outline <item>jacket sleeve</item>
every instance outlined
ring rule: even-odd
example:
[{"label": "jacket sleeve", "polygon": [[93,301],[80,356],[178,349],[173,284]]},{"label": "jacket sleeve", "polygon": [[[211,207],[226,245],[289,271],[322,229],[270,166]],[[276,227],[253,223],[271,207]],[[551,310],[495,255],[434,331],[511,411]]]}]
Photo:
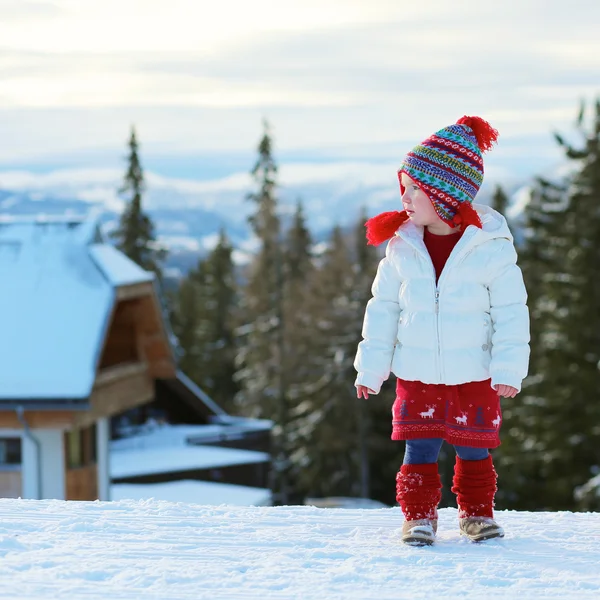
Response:
[{"label": "jacket sleeve", "polygon": [[398,271],[393,262],[392,254],[397,238],[392,238],[386,249],[386,256],[380,261],[375,279],[372,286],[372,297],[367,304],[365,314],[362,331],[363,340],[359,343],[354,365],[358,374],[354,386],[363,385],[379,393],[382,383],[389,377],[394,349],[397,337],[400,312],[399,301],[400,277]]},{"label": "jacket sleeve", "polygon": [[496,241],[499,247],[490,266],[491,276],[488,286],[490,298],[491,316],[493,326],[490,370],[493,386],[500,384],[509,385],[520,391],[522,382],[528,371],[530,348],[529,314],[526,302],[527,294],[521,271],[517,264],[517,254],[513,244],[510,240],[503,238]]}]

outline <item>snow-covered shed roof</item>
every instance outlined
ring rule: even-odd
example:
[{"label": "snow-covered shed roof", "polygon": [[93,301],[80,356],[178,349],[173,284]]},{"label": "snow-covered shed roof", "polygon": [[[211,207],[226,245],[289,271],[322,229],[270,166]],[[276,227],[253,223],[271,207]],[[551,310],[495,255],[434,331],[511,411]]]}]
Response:
[{"label": "snow-covered shed roof", "polygon": [[217,468],[270,462],[270,455],[264,452],[215,446],[196,446],[187,445],[179,446],[148,448],[131,448],[111,451],[110,470],[111,479],[120,479],[148,475]]},{"label": "snow-covered shed roof", "polygon": [[49,408],[54,404],[69,403],[73,409],[80,403],[86,405],[94,383],[97,364],[118,287],[153,281],[153,275],[141,269],[103,240],[96,215],[88,218],[48,217],[0,219],[0,275],[3,285],[0,302],[0,404],[16,403]]},{"label": "snow-covered shed roof", "polygon": [[234,484],[192,480],[180,480],[158,483],[134,484],[128,483],[114,484],[110,485],[110,498],[114,501],[127,499],[136,500],[147,500],[152,499],[160,501],[177,502],[184,502],[188,504],[248,506],[268,506],[272,504],[272,494],[270,489],[245,486]]}]

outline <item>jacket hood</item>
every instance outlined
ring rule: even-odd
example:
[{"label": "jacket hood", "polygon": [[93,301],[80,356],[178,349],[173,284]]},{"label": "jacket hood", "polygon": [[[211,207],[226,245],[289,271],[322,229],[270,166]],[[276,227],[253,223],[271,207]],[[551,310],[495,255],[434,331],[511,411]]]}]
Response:
[{"label": "jacket hood", "polygon": [[487,235],[488,239],[499,238],[506,238],[513,242],[513,236],[509,228],[506,220],[504,216],[494,209],[488,206],[479,204],[473,204],[473,206],[479,215],[482,223],[482,232]]}]

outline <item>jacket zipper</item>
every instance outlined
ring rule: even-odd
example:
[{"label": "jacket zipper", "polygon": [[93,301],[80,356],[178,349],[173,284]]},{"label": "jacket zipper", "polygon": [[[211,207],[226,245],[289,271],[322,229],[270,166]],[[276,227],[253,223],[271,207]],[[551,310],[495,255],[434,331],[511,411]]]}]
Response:
[{"label": "jacket zipper", "polygon": [[442,364],[440,335],[439,318],[439,290],[436,283],[435,302],[436,326],[437,350],[438,381],[441,383],[442,381]]},{"label": "jacket zipper", "polygon": [[[448,269],[446,268],[450,263],[455,261],[460,252],[457,252],[455,246],[446,263],[438,281],[436,283],[436,277],[435,268],[426,247],[424,254],[429,260],[432,269],[435,293],[435,312],[436,324],[437,360],[437,367],[438,381],[441,382],[443,381],[441,349],[441,338],[439,308],[440,283]],[[464,235],[457,245],[460,249],[460,245],[466,244]],[[471,247],[461,258],[461,260],[465,258],[472,251]],[[424,252],[413,244],[410,244],[422,254]]]},{"label": "jacket zipper", "polygon": [[[460,252],[455,253],[456,245],[448,258],[448,259],[439,279],[435,284],[435,304],[436,326],[437,350],[437,363],[438,381],[443,383],[443,364],[441,352],[441,333],[439,307],[439,300],[441,287],[440,284],[445,277],[444,276],[448,270],[447,267],[448,266],[456,261],[457,256],[459,256]],[[436,279],[435,268],[430,258],[430,260],[433,272],[434,282]],[[461,257],[461,261],[472,251],[472,247]],[[461,243],[464,239],[464,238],[459,241],[457,245]]]}]

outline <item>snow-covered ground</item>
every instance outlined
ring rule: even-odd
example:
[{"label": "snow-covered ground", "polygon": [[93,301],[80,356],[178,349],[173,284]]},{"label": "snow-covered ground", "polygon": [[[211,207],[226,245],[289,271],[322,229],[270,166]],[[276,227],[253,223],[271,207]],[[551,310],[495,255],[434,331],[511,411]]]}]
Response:
[{"label": "snow-covered ground", "polygon": [[215,507],[152,501],[100,503],[49,501],[0,500],[0,597],[4,599],[109,599],[241,599],[256,598],[349,600],[419,598],[545,598],[600,598],[600,514],[499,512],[498,517],[507,530],[506,538],[476,545],[458,537],[455,509],[441,510],[439,542],[432,548],[409,548],[398,541],[402,517],[398,508],[372,510],[320,509],[313,507]]}]

